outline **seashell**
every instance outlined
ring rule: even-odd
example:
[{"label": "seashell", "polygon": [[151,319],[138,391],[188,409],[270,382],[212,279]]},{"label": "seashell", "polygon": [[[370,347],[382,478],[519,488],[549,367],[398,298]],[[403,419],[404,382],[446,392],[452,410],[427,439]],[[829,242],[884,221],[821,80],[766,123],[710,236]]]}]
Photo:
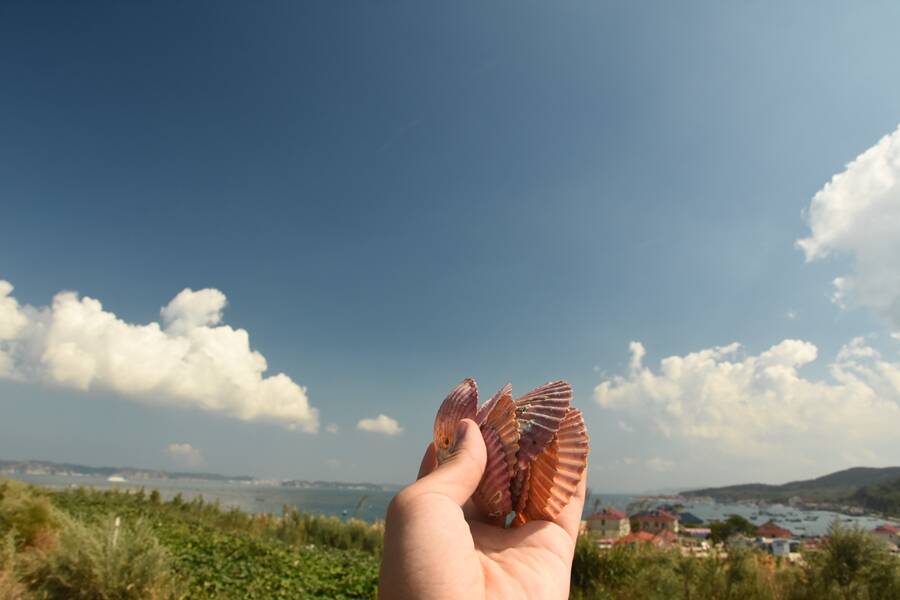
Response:
[{"label": "seashell", "polygon": [[466,379],[455,388],[442,403],[435,420],[435,442],[440,460],[450,455],[453,443],[452,434],[460,418],[474,418],[481,429],[487,453],[485,471],[473,497],[476,506],[502,527],[509,512],[516,511],[512,526],[520,526],[532,520],[554,520],[571,500],[585,472],[589,450],[589,439],[581,412],[571,407],[572,389],[565,381],[549,382],[513,402],[511,386],[506,384],[484,405],[477,407],[477,386],[474,380]]},{"label": "seashell", "polygon": [[450,392],[442,404],[436,417],[436,422],[440,419],[444,418],[455,423],[464,418],[474,418],[476,414],[478,395],[477,383],[471,378],[465,379]]},{"label": "seashell", "polygon": [[504,451],[509,471],[509,476],[512,477],[517,459],[519,447],[519,431],[515,405],[512,399],[511,385],[507,384],[477,411],[476,421],[480,426],[482,430],[491,429],[497,433],[500,442]]},{"label": "seashell", "polygon": [[570,405],[572,398],[572,388],[566,381],[553,381],[545,384],[533,390],[515,401],[520,433],[520,450],[519,459],[520,467],[524,467],[540,454],[555,434]]},{"label": "seashell", "polygon": [[509,485],[512,473],[506,458],[506,452],[499,436],[495,430],[488,428],[482,430],[487,452],[487,462],[484,474],[473,497],[476,504],[487,516],[496,519],[505,517],[512,509],[512,504]]},{"label": "seashell", "polygon": [[433,430],[433,439],[439,462],[448,454],[455,443],[455,431],[457,423],[464,418],[472,418],[476,417],[478,392],[476,382],[468,377],[454,388],[442,403],[436,415]]},{"label": "seashell", "polygon": [[571,407],[562,422],[559,430],[545,449],[530,466],[528,484],[528,495],[517,516],[524,517],[523,521],[536,520],[554,520],[562,511],[575,493],[586,468],[589,449],[589,439],[581,412]]}]

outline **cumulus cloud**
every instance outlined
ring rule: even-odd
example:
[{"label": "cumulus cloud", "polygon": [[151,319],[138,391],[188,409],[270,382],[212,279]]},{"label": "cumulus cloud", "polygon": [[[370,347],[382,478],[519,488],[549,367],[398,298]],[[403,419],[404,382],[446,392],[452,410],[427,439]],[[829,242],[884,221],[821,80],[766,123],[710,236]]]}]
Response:
[{"label": "cumulus cloud", "polygon": [[326,432],[332,434],[337,434],[339,430],[339,429],[338,425],[334,423],[329,423],[325,428]]},{"label": "cumulus cloud", "polygon": [[0,279],[0,376],[22,381],[41,382],[83,390],[103,389],[149,404],[165,404],[217,413],[247,421],[273,422],[310,432],[318,431],[318,411],[310,406],[305,389],[284,374],[264,375],[268,365],[262,354],[251,349],[248,331],[222,324],[222,314],[227,302],[224,294],[216,289],[192,290],[186,288],[161,310],[161,323],[134,324],[126,322],[104,308],[98,300],[71,292],[59,292],[48,307],[21,306],[11,295],[12,285]]},{"label": "cumulus cloud", "polygon": [[389,436],[393,436],[397,435],[403,431],[396,420],[383,414],[379,414],[376,418],[365,418],[360,420],[357,424],[357,429],[364,431],[383,434]]},{"label": "cumulus cloud", "polygon": [[812,235],[797,242],[809,263],[834,254],[852,258],[852,271],[834,279],[834,301],[843,307],[861,305],[873,309],[888,320],[894,328],[900,328],[900,215],[900,127],[850,162],[844,171],[835,175],[813,198],[807,214]]},{"label": "cumulus cloud", "polygon": [[620,419],[617,423],[618,428],[623,431],[628,433],[632,433],[635,431],[633,427],[625,422],[621,420]]},{"label": "cumulus cloud", "polygon": [[[786,463],[841,466],[884,454],[886,442],[894,453],[900,449],[900,443],[894,443],[896,423],[900,422],[900,363],[887,360],[860,337],[844,346],[829,367],[829,376],[822,381],[803,376],[799,369],[815,361],[819,350],[811,342],[787,339],[756,355],[743,353],[737,343],[662,359],[656,371],[643,365],[644,350],[642,344],[631,344],[631,368],[627,374],[603,381],[593,390],[596,403],[615,414],[631,416],[632,422],[650,426],[657,438],[665,439],[669,448],[689,447],[715,449],[714,456],[754,457],[770,465],[777,458],[779,468]],[[668,463],[647,464],[655,470],[666,470]]]},{"label": "cumulus cloud", "polygon": [[205,461],[200,451],[188,443],[171,443],[165,449],[165,454],[176,464],[183,467],[195,468],[204,465]]}]

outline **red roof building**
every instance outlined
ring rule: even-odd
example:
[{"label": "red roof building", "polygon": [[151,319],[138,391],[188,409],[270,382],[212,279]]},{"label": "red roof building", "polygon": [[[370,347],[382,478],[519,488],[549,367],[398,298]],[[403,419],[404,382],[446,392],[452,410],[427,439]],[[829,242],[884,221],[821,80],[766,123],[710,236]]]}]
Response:
[{"label": "red roof building", "polygon": [[767,538],[791,538],[795,535],[790,531],[777,525],[774,520],[770,520],[757,528],[756,533],[757,536]]},{"label": "red roof building", "polygon": [[611,507],[594,513],[587,518],[588,521],[597,520],[612,520],[616,521],[627,518],[627,515],[623,512]]},{"label": "red roof building", "polygon": [[675,543],[678,539],[676,534],[668,530],[662,530],[659,534],[655,534],[645,531],[641,531],[635,532],[621,538],[614,543],[618,544],[642,544],[646,543],[656,546],[665,546]]},{"label": "red roof building", "polygon": [[677,516],[664,510],[653,510],[643,512],[633,516],[633,520],[637,522],[639,531],[647,531],[655,534],[664,530],[668,530],[677,533],[679,522]]},{"label": "red roof building", "polygon": [[631,532],[629,519],[625,513],[614,508],[606,508],[598,512],[594,513],[587,518],[587,530],[596,538],[600,539],[613,540],[618,539],[629,534]]}]

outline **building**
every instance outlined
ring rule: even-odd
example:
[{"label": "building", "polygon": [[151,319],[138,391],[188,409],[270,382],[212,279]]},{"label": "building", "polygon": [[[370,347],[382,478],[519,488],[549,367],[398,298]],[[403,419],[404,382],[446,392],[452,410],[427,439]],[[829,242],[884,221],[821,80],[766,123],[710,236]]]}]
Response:
[{"label": "building", "polygon": [[788,557],[791,551],[791,543],[789,539],[785,538],[774,538],[768,545],[768,550],[773,556],[780,557]]},{"label": "building", "polygon": [[681,527],[680,531],[682,535],[697,539],[708,539],[711,534],[711,528],[703,528],[691,527],[693,528]]},{"label": "building", "polygon": [[793,538],[794,534],[790,531],[777,525],[774,520],[770,520],[757,528],[756,535],[763,538]]},{"label": "building", "polygon": [[681,527],[702,525],[704,522],[703,520],[689,512],[683,512],[678,515],[679,523]]},{"label": "building", "polygon": [[631,518],[635,525],[633,528],[637,531],[648,532],[653,534],[657,534],[663,531],[670,531],[676,534],[679,530],[679,522],[677,517],[672,513],[662,510],[651,510],[636,514]]},{"label": "building", "polygon": [[897,526],[886,524],[884,524],[877,527],[872,531],[872,535],[878,539],[883,541],[892,549],[897,548],[900,544],[900,530]]},{"label": "building", "polygon": [[595,538],[602,539],[618,539],[628,535],[631,531],[631,529],[628,517],[625,513],[614,508],[606,508],[598,512],[591,514],[587,519],[587,529]]},{"label": "building", "polygon": [[617,545],[633,545],[648,544],[659,547],[672,545],[677,542],[677,535],[669,530],[662,530],[659,534],[654,534],[647,531],[640,531],[631,533],[619,539],[614,543]]}]

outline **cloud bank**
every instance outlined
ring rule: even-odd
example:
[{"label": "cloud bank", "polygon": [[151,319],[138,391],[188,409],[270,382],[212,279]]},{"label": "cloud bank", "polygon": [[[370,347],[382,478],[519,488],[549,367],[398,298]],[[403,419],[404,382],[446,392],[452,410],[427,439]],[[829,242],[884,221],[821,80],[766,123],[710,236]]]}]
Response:
[{"label": "cloud bank", "polygon": [[357,429],[364,431],[383,434],[390,436],[394,436],[404,432],[396,420],[383,414],[379,414],[376,418],[365,418],[360,420],[357,424]]},{"label": "cloud bank", "polygon": [[21,306],[12,295],[13,285],[0,279],[0,377],[26,382],[40,382],[82,390],[104,389],[147,404],[168,405],[205,411],[243,420],[276,423],[314,433],[319,428],[318,410],[310,406],[305,389],[282,373],[266,376],[267,364],[263,355],[250,348],[248,331],[222,324],[222,313],[227,303],[225,295],[217,289],[183,290],[161,310],[161,321],[144,324],[131,324],[106,311],[98,300],[71,292],[59,292],[48,307]]},{"label": "cloud bank", "polygon": [[836,175],[814,196],[808,211],[808,221],[812,235],[797,242],[808,262],[834,255],[848,256],[853,260],[852,272],[834,279],[834,301],[843,306],[860,305],[873,309],[889,321],[894,330],[900,330],[900,127],[853,160],[844,171]]},{"label": "cloud bank", "polygon": [[756,355],[745,355],[737,343],[662,359],[656,371],[644,365],[645,348],[639,342],[631,342],[631,362],[627,373],[601,382],[593,392],[599,406],[648,427],[672,449],[690,447],[713,449],[717,457],[723,454],[769,462],[819,465],[824,474],[827,465],[850,466],[845,462],[867,462],[883,457],[886,443],[895,451],[900,450],[895,427],[900,421],[900,363],[887,361],[860,337],[845,345],[828,368],[830,376],[821,381],[804,377],[798,370],[816,360],[818,352],[816,346],[806,341],[787,339]]},{"label": "cloud bank", "polygon": [[196,468],[204,465],[205,461],[200,451],[188,443],[171,443],[165,449],[165,454],[176,464],[183,467]]}]

